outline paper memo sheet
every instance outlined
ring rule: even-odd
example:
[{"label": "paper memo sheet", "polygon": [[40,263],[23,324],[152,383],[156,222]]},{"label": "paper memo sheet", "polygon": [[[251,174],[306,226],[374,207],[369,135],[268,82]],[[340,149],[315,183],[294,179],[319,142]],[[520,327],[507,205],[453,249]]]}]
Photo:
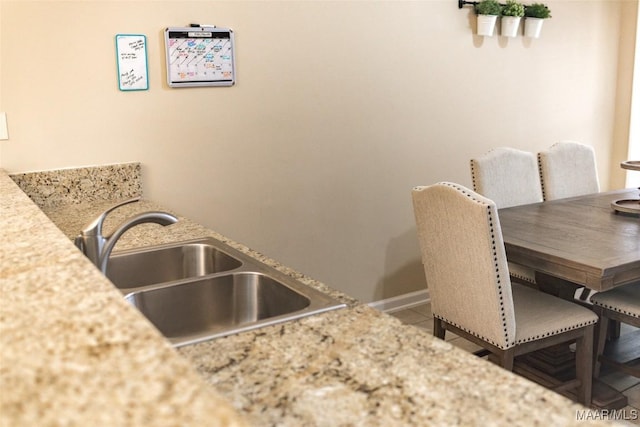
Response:
[{"label": "paper memo sheet", "polygon": [[148,70],[147,57],[146,36],[138,34],[118,34],[115,39],[116,41],[116,46],[118,81],[120,91],[127,91],[148,90],[149,86],[148,81]]},{"label": "paper memo sheet", "polygon": [[195,25],[190,27],[170,27],[165,29],[165,38],[167,73],[167,82],[170,87],[220,86],[230,86],[235,85],[234,34],[231,29],[208,26],[199,26]]}]

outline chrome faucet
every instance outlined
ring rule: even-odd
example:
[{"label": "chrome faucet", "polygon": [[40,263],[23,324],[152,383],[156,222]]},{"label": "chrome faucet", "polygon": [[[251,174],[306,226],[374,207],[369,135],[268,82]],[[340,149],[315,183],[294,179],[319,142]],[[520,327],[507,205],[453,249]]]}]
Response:
[{"label": "chrome faucet", "polygon": [[75,244],[106,276],[107,261],[116,243],[125,232],[136,225],[144,223],[156,223],[164,226],[176,223],[179,220],[174,216],[166,212],[154,211],[144,212],[129,218],[122,222],[110,236],[103,236],[102,231],[104,221],[109,213],[123,205],[139,201],[141,197],[136,197],[119,203],[109,208],[96,217],[93,221],[86,226],[75,239]]}]

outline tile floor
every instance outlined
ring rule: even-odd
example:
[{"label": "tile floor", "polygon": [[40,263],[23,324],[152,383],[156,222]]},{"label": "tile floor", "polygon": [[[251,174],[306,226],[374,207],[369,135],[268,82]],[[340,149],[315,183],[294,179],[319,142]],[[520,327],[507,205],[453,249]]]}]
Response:
[{"label": "tile floor", "polygon": [[[637,419],[627,420],[627,424],[640,425],[640,378],[635,377],[615,372],[605,373],[599,378],[628,397],[628,407],[624,408],[625,414],[631,414]],[[429,303],[395,311],[388,311],[387,313],[397,318],[404,323],[423,329],[431,334],[433,330],[433,319]],[[474,344],[447,331],[446,337],[446,341],[463,349],[470,352],[476,351],[480,348]],[[621,334],[634,330],[631,326],[626,325],[622,325]]]}]

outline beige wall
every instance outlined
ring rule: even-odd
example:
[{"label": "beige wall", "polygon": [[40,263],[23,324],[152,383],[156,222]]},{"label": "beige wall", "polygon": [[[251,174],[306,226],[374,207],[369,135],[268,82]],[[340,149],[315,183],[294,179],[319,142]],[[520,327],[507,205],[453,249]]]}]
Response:
[{"label": "beige wall", "polygon": [[[622,181],[610,168],[625,152],[624,118],[615,120],[616,109],[629,107],[616,104],[617,78],[631,73],[618,69],[618,64],[631,64],[629,43],[619,43],[626,31],[635,30],[635,15],[622,12],[637,7],[637,1],[549,1],[554,17],[546,23],[540,40],[480,38],[472,34],[474,16],[469,7],[459,11],[455,0],[429,1],[46,1],[42,2],[1,0],[0,111],[7,111],[11,140],[0,142],[1,167],[15,172],[141,160],[147,196],[363,301],[373,301],[424,288],[410,197],[411,187],[447,180],[470,186],[468,159],[503,144],[534,152],[562,139],[577,140],[595,146],[603,188]],[[195,22],[232,27],[236,31],[238,82],[234,88],[169,89],[165,83],[162,29]],[[150,90],[136,93],[118,92],[113,37],[120,33],[142,33],[148,36]]]}]

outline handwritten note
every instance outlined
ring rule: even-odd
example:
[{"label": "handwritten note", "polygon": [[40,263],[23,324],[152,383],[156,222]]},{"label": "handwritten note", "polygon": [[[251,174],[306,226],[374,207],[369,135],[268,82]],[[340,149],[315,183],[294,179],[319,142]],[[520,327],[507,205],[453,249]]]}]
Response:
[{"label": "handwritten note", "polygon": [[116,48],[119,88],[121,91],[144,90],[148,90],[148,73],[146,43],[146,36],[142,35],[126,34],[120,34],[116,36]]}]

